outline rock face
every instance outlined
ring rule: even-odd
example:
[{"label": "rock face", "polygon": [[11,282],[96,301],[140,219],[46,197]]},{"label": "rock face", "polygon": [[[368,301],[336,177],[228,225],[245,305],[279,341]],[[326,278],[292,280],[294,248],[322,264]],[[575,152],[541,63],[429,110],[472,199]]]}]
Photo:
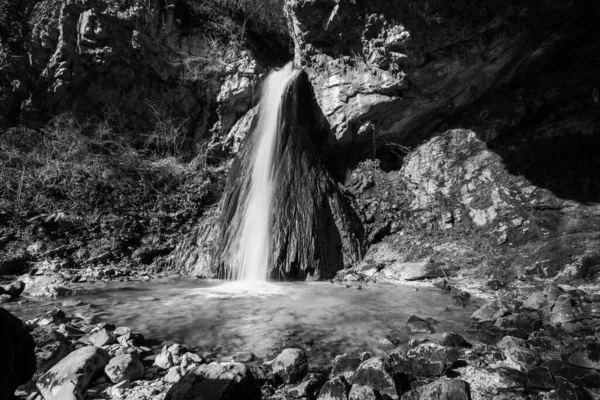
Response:
[{"label": "rock face", "polygon": [[37,386],[44,398],[80,398],[83,391],[97,375],[103,371],[109,359],[108,355],[103,349],[92,346],[85,346],[71,353],[39,378],[37,382]]},{"label": "rock face", "polygon": [[[332,129],[331,143],[370,142],[373,135],[399,138],[426,132],[426,128],[477,99],[489,89],[514,77],[516,73],[535,63],[542,62],[569,36],[560,28],[584,9],[567,2],[557,8],[554,2],[498,2],[487,0],[475,7],[468,1],[456,1],[450,6],[444,0],[423,3],[375,1],[290,0],[286,4],[286,12],[295,47],[295,64],[305,68],[314,86],[318,101]],[[595,12],[590,2],[587,12]],[[550,35],[555,30],[557,37]]]},{"label": "rock face", "polygon": [[[272,207],[272,233],[270,247],[271,262],[270,279],[319,279],[331,277],[339,270],[358,261],[363,251],[362,227],[346,195],[331,177],[321,162],[317,148],[324,140],[313,104],[313,98],[305,74],[300,74],[294,80],[284,98],[282,124],[282,130],[278,138],[274,179],[275,192]],[[233,163],[223,202],[221,221],[222,232],[220,241],[218,275],[226,277],[228,255],[234,251],[236,235],[241,225],[240,205],[243,201],[250,181],[253,144],[252,136],[249,136]]]},{"label": "rock face", "polygon": [[11,398],[14,392],[17,387],[24,384],[31,379],[36,370],[36,359],[34,351],[34,342],[32,336],[26,331],[22,321],[17,318],[3,308],[0,308],[0,357],[3,362],[0,362],[0,398],[5,399]]}]

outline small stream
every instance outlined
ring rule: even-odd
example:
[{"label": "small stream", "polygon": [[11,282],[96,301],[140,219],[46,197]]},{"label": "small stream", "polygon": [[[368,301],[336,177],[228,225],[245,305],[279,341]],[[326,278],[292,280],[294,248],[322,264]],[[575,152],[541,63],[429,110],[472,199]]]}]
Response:
[{"label": "small stream", "polygon": [[311,283],[270,283],[250,288],[239,283],[181,278],[171,278],[142,282],[80,284],[76,296],[55,300],[30,298],[26,304],[6,304],[8,310],[24,320],[36,317],[55,306],[59,307],[70,317],[78,317],[98,322],[106,321],[121,326],[129,326],[146,337],[173,341],[195,347],[198,351],[214,352],[224,357],[240,352],[253,352],[257,357],[269,358],[285,347],[299,347],[306,350],[312,367],[326,367],[337,354],[353,351],[368,351],[375,355],[392,351],[393,347],[381,342],[385,337],[397,345],[415,337],[423,337],[428,335],[409,333],[405,320],[411,314],[436,320],[432,326],[438,334],[448,331],[464,334],[474,308],[470,304],[463,308],[453,302],[451,296],[438,290],[405,286],[366,285],[360,290],[323,282]]}]

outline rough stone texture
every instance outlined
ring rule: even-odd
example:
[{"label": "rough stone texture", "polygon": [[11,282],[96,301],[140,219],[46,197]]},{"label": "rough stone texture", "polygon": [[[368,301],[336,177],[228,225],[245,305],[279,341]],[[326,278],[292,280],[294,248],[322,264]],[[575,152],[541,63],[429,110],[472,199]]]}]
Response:
[{"label": "rough stone texture", "polygon": [[142,378],[144,374],[144,367],[140,360],[135,356],[129,354],[125,354],[112,358],[105,368],[105,373],[114,384],[126,380],[133,381]]},{"label": "rough stone texture", "polygon": [[568,359],[569,363],[580,367],[598,370],[600,370],[600,345],[596,343],[588,343],[584,348],[577,351],[570,355]]},{"label": "rough stone texture", "polygon": [[347,400],[351,387],[347,380],[342,376],[339,375],[334,378],[326,382],[321,389],[317,398],[317,400]]},{"label": "rough stone texture", "polygon": [[461,335],[451,332],[444,332],[438,341],[440,345],[448,347],[469,347],[469,345],[466,341]]},{"label": "rough stone texture", "polygon": [[0,287],[0,295],[5,294],[6,294],[12,297],[12,298],[16,298],[20,296],[23,292],[25,288],[25,284],[21,281],[18,280],[10,284]]},{"label": "rough stone texture", "polygon": [[412,390],[405,394],[400,398],[403,400],[470,400],[470,395],[469,385],[466,381],[459,379],[440,379]]},{"label": "rough stone texture", "polygon": [[251,377],[247,368],[244,364],[236,363],[222,364],[214,363],[192,367],[181,380],[172,386],[166,395],[165,400],[191,400],[201,398],[230,400],[246,398],[251,399],[257,398],[251,387]]},{"label": "rough stone texture", "polygon": [[[317,149],[323,138],[315,113],[312,95],[305,74],[300,73],[292,82],[284,98],[282,126],[278,142],[274,180],[275,192],[272,207],[272,221],[270,251],[271,258],[269,276],[273,279],[322,279],[334,276],[337,271],[356,263],[363,253],[362,227],[346,195],[329,174],[320,159]],[[241,214],[239,206],[248,190],[251,174],[253,134],[249,136],[232,165],[224,197],[221,218],[222,234],[219,251],[219,276],[227,276],[230,255],[236,247],[236,235],[241,226]]]},{"label": "rough stone texture", "polygon": [[395,374],[401,374],[406,376],[425,377],[435,377],[443,375],[458,359],[459,353],[457,349],[443,346],[429,342],[425,342],[408,348],[403,351],[395,352],[389,355],[389,363],[391,368]]},{"label": "rough stone texture", "polygon": [[365,353],[359,354],[351,353],[349,354],[345,354],[337,355],[332,362],[332,366],[330,374],[332,377],[336,377],[342,375],[347,381],[351,381],[352,376],[361,363],[365,361],[370,358],[370,353]]},{"label": "rough stone texture", "polygon": [[[487,0],[474,6],[470,1],[455,2],[450,6],[445,1],[419,2],[361,1],[291,0],[286,3],[286,12],[295,47],[295,65],[306,69],[318,95],[317,99],[332,129],[331,142],[371,141],[371,134],[401,137],[428,131],[423,128],[475,101],[489,89],[512,79],[518,72],[543,61],[571,35],[567,22],[578,16],[582,9],[572,4],[547,1],[522,3],[517,1],[498,2]],[[596,11],[590,3],[586,12]]]},{"label": "rough stone texture", "polygon": [[[352,385],[357,385],[368,386],[376,390],[383,395],[386,395],[394,399],[398,398],[393,372],[386,358],[380,357],[376,357],[362,362],[353,375],[351,381]],[[353,398],[351,394],[349,398]]]},{"label": "rough stone texture", "polygon": [[109,356],[103,349],[92,346],[85,346],[71,353],[48,371],[37,380],[37,386],[44,398],[64,398],[81,397],[82,393],[98,374],[102,372],[109,360]]},{"label": "rough stone texture", "polygon": [[31,379],[36,370],[36,362],[34,350],[34,341],[32,337],[26,330],[21,320],[16,317],[4,309],[0,307],[0,358],[3,362],[0,362],[0,398],[5,399],[11,398],[14,392],[17,387],[24,384]]},{"label": "rough stone texture", "polygon": [[508,314],[509,312],[508,308],[505,306],[501,300],[493,300],[486,303],[480,308],[472,314],[472,318],[482,321],[495,320]]},{"label": "rough stone texture", "polygon": [[348,396],[348,400],[378,400],[380,397],[375,389],[369,386],[365,386],[358,384],[353,384]]},{"label": "rough stone texture", "polygon": [[291,349],[285,349],[274,359],[268,363],[272,369],[273,375],[281,380],[286,384],[299,382],[308,373],[308,361],[303,350],[290,348]]},{"label": "rough stone texture", "polygon": [[36,369],[36,377],[38,377],[55,365],[70,353],[72,348],[68,340],[64,336],[64,335],[48,327],[36,327],[32,332],[36,346],[35,351],[37,368]]}]

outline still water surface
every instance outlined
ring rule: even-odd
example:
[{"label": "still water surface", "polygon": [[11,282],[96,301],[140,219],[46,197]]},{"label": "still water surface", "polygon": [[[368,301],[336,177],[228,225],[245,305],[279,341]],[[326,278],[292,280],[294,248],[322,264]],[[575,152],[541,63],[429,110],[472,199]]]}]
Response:
[{"label": "still water surface", "polygon": [[[141,282],[81,284],[77,295],[66,299],[50,300],[32,299],[25,305],[12,304],[6,307],[22,319],[30,319],[58,305],[68,316],[110,322],[120,326],[129,326],[146,337],[185,343],[201,351],[214,352],[223,357],[240,352],[251,352],[262,358],[269,358],[285,347],[300,347],[307,350],[311,367],[327,366],[335,355],[351,351],[369,351],[374,355],[394,351],[385,338],[396,344],[425,335],[408,332],[405,320],[411,314],[436,320],[433,327],[437,333],[448,331],[464,334],[473,308],[454,304],[450,296],[437,290],[404,286],[390,286],[368,285],[359,290],[324,282],[312,283],[278,283],[248,286],[235,282],[172,278]],[[80,300],[79,305],[73,305],[74,300]]]}]

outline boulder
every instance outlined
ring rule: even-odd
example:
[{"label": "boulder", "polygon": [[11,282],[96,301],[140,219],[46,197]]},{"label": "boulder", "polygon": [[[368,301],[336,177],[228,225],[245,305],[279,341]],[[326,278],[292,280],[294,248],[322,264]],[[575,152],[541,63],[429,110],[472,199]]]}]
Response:
[{"label": "boulder", "polygon": [[221,364],[214,362],[213,363],[192,367],[181,380],[173,385],[166,395],[165,400],[183,400],[206,399],[252,399],[256,397],[256,393],[252,385],[252,378],[247,367],[243,364],[239,363],[233,363]]},{"label": "boulder", "polygon": [[94,346],[100,347],[109,345],[117,343],[117,339],[113,333],[105,328],[104,328],[93,334],[88,339],[90,343]]},{"label": "boulder", "polygon": [[421,386],[406,393],[401,398],[401,400],[471,400],[469,384],[465,381],[460,379],[440,379],[431,383]]},{"label": "boulder", "polygon": [[358,384],[353,384],[348,396],[348,400],[376,400],[380,399],[380,397],[376,390],[371,387]]},{"label": "boulder", "polygon": [[429,322],[415,315],[411,315],[407,318],[406,322],[409,328],[410,332],[417,333],[431,333],[432,329]]},{"label": "boulder", "polygon": [[513,361],[523,366],[531,368],[537,366],[541,361],[541,356],[539,352],[533,349],[522,339],[510,336],[504,336],[498,344],[499,347],[503,348],[506,355]]},{"label": "boulder", "polygon": [[5,294],[6,294],[12,297],[12,298],[16,298],[20,296],[23,292],[25,288],[25,283],[19,280],[16,281],[8,285],[2,286],[0,288],[0,295]]},{"label": "boulder", "polygon": [[47,399],[56,398],[77,398],[82,397],[82,393],[97,376],[102,373],[109,360],[109,356],[103,349],[93,346],[85,346],[71,353],[50,369],[37,380],[37,386],[43,397]]},{"label": "boulder", "polygon": [[451,347],[457,347],[455,348],[463,347],[467,347],[470,345],[466,341],[461,335],[451,332],[444,332],[437,342],[442,346]]},{"label": "boulder", "polygon": [[352,376],[361,363],[366,360],[370,358],[370,353],[363,353],[361,354],[344,354],[336,356],[333,361],[330,376],[335,377],[342,375],[347,381],[351,380]]},{"label": "boulder", "polygon": [[136,356],[129,354],[125,354],[112,358],[106,366],[104,370],[109,379],[114,383],[117,383],[126,380],[132,381],[143,378],[144,372],[144,367],[140,360]]},{"label": "boulder", "polygon": [[35,349],[37,370],[36,375],[38,377],[54,366],[72,351],[72,347],[70,343],[62,333],[48,327],[36,327],[32,332],[36,347]]},{"label": "boulder", "polygon": [[459,351],[454,348],[446,347],[430,342],[425,342],[414,346],[408,349],[404,352],[396,352],[389,355],[389,362],[391,367],[395,374],[400,374],[408,376],[423,377],[434,377],[443,375],[458,359],[459,355]]},{"label": "boulder", "polygon": [[317,398],[317,400],[347,400],[351,387],[351,386],[344,377],[343,375],[339,375],[334,378],[326,382],[321,389]]},{"label": "boulder", "polygon": [[387,359],[382,357],[376,357],[367,360],[361,363],[352,376],[351,383],[354,385],[368,386],[376,390],[383,395],[389,396],[390,398],[397,399],[396,384],[394,378],[394,374]]},{"label": "boulder", "polygon": [[274,359],[268,363],[272,369],[273,375],[287,384],[299,382],[308,373],[308,363],[306,355],[302,349],[289,348],[284,350]]},{"label": "boulder", "polygon": [[35,345],[33,338],[27,331],[22,321],[4,309],[0,307],[0,360],[0,399],[7,399],[11,398],[17,387],[24,384],[30,380],[36,371],[36,362],[34,350]]},{"label": "boulder", "polygon": [[600,370],[600,344],[591,342],[593,343],[588,343],[580,349],[572,353],[568,358],[568,362],[573,365],[580,367],[597,370]]}]

